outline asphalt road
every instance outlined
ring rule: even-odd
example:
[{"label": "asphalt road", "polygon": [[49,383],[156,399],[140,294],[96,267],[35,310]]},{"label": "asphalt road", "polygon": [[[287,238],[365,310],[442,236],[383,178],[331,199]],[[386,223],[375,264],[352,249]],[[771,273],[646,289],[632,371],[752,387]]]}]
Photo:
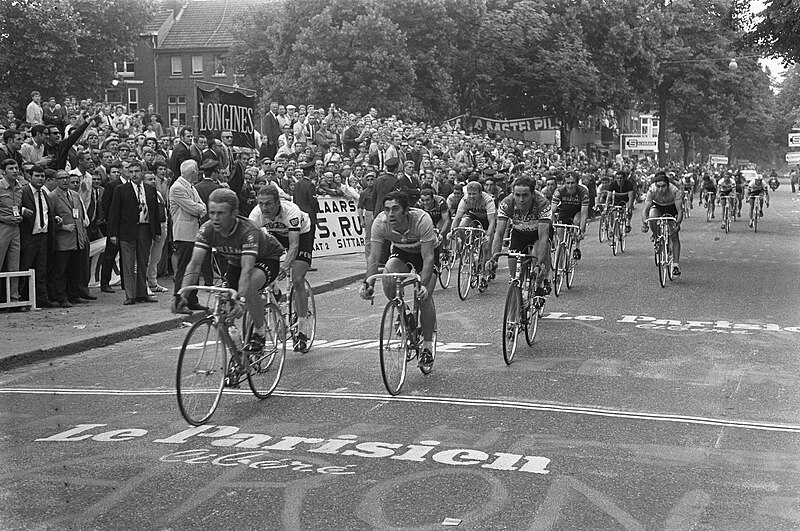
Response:
[{"label": "asphalt road", "polygon": [[174,369],[183,330],[153,335],[65,358],[0,373],[0,501],[0,526],[4,529],[440,529],[680,529],[771,530],[800,528],[800,394],[799,390],[800,298],[800,198],[780,189],[755,235],[741,220],[727,236],[696,209],[682,227],[682,277],[660,288],[649,241],[635,225],[626,253],[616,257],[596,237],[596,224],[591,225],[573,289],[558,298],[550,296],[534,347],[523,346],[511,367],[502,362],[500,332],[507,273],[503,268],[487,292],[459,301],[454,288],[437,292],[439,350],[432,374],[425,376],[411,366],[402,394],[392,399],[383,389],[375,343],[383,301],[372,305],[357,298],[357,285],[318,296],[318,343],[308,355],[290,354],[278,392],[261,402],[245,388],[227,391],[209,425],[193,429],[180,417],[174,394]]}]

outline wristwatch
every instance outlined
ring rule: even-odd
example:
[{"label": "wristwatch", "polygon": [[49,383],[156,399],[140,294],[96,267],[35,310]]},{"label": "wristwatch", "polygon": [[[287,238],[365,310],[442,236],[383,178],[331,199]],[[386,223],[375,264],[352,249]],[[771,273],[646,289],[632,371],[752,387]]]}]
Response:
[{"label": "wristwatch", "polygon": [[246,297],[242,296],[241,296],[236,299],[241,303],[244,304],[246,303]]}]

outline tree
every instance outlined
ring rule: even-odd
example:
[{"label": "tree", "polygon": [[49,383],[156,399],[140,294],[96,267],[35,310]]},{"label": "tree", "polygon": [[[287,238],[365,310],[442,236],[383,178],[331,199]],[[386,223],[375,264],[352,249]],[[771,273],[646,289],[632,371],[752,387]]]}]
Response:
[{"label": "tree", "polygon": [[788,62],[798,62],[800,58],[800,4],[793,0],[772,0],[767,3],[766,9],[759,15],[763,17],[750,36],[752,41],[760,45],[773,54],[781,56]]}]

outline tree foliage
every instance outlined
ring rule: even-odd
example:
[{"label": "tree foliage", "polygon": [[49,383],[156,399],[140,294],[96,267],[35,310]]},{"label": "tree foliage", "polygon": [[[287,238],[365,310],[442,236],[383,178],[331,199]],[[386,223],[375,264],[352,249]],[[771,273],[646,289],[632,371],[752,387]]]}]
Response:
[{"label": "tree foliage", "polygon": [[770,53],[781,56],[788,62],[800,62],[800,3],[794,0],[772,0],[767,3],[766,8],[760,15],[762,19],[751,36],[752,40],[765,48]]}]

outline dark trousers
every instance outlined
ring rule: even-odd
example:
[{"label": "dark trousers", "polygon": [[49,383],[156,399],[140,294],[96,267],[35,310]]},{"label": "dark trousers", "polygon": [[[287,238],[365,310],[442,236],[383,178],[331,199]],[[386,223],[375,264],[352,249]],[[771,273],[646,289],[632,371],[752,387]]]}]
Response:
[{"label": "dark trousers", "polygon": [[[194,242],[186,241],[175,241],[173,248],[174,250],[173,255],[175,258],[174,295],[177,295],[183,284],[183,280],[186,269],[191,259],[194,247]],[[190,305],[197,304],[197,292],[193,291],[187,298]]]},{"label": "dark trousers", "polygon": [[125,286],[126,297],[130,299],[143,298],[148,296],[146,278],[152,238],[149,224],[138,224],[137,238],[132,241],[119,240],[119,244],[121,260],[122,276]]},{"label": "dark trousers", "polygon": [[53,299],[57,302],[73,301],[79,298],[80,261],[80,250],[73,250],[69,251],[55,251],[52,264],[53,286]]},{"label": "dark trousers", "polygon": [[88,285],[90,281],[91,273],[90,269],[91,265],[90,252],[90,246],[87,242],[86,246],[78,251],[79,254],[78,259],[79,260],[80,276],[78,280],[78,291],[80,297],[86,297],[90,296]]},{"label": "dark trousers", "polygon": [[[25,246],[21,248],[20,261],[20,270],[25,271],[29,269],[35,269],[35,288],[36,304],[41,307],[44,303],[48,302],[47,280],[48,262],[48,233],[37,234],[32,235]],[[19,288],[20,300],[28,300],[29,279],[26,276],[20,279]]]},{"label": "dark trousers", "polygon": [[[108,286],[110,282],[112,273],[114,268],[115,260],[120,249],[118,245],[111,242],[110,238],[108,238],[106,244],[105,250],[103,254],[100,285],[104,287]],[[124,279],[123,281],[123,288],[124,286]]]}]

